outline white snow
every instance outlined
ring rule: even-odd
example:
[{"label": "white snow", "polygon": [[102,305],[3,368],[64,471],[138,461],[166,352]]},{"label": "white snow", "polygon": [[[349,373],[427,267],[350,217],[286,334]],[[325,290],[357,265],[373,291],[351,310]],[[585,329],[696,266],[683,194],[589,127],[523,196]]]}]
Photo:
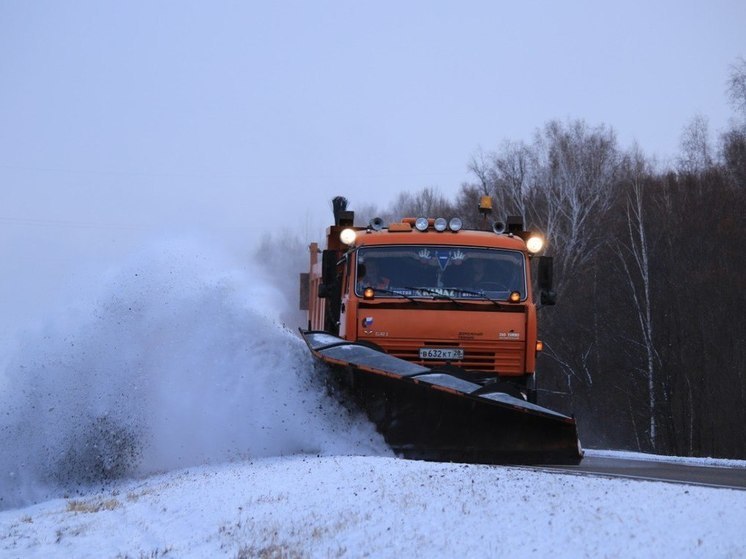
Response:
[{"label": "white snow", "polygon": [[0,555],[4,557],[451,557],[743,557],[746,552],[746,492],[672,484],[591,478],[534,472],[518,468],[415,462],[386,457],[303,456],[299,455],[185,469],[136,481],[121,481],[104,490],[0,513]]},{"label": "white snow", "polygon": [[617,458],[622,458],[632,460],[642,460],[660,462],[678,463],[693,466],[699,466],[727,468],[738,468],[746,470],[746,460],[725,459],[717,458],[700,458],[669,456],[622,451],[592,449],[585,452],[590,456]]},{"label": "white snow", "polygon": [[84,286],[89,302],[49,323],[41,332],[24,334],[24,344],[0,358],[0,548],[0,558],[31,557],[420,557],[746,557],[746,491],[549,473],[520,468],[409,461],[393,458],[371,426],[327,395],[303,343],[274,320],[284,301],[259,270],[233,267],[230,262],[202,256],[215,250],[176,243],[155,247],[110,275],[103,286]]}]

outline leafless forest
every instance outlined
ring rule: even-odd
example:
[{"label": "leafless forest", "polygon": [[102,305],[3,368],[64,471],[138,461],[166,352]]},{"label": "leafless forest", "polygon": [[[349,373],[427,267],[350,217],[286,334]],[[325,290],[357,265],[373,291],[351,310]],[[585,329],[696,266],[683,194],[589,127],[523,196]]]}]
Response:
[{"label": "leafless forest", "polygon": [[540,310],[541,334],[545,343],[538,382],[541,400],[547,405],[575,411],[584,443],[588,446],[631,449],[668,454],[746,458],[746,323],[745,258],[746,217],[746,60],[740,59],[732,68],[726,92],[735,111],[728,129],[712,135],[704,116],[696,116],[683,128],[679,158],[671,165],[653,161],[638,148],[620,149],[614,131],[605,125],[591,126],[583,121],[549,122],[529,141],[505,141],[496,152],[478,152],[468,164],[473,178],[451,198],[432,188],[403,192],[387,212],[369,204],[374,200],[357,201],[356,208],[361,219],[375,214],[394,219],[404,215],[461,216],[469,226],[481,224],[475,201],[482,194],[492,195],[495,205],[495,218],[521,214],[530,228],[546,232],[549,245],[547,254],[554,256],[558,305]]}]

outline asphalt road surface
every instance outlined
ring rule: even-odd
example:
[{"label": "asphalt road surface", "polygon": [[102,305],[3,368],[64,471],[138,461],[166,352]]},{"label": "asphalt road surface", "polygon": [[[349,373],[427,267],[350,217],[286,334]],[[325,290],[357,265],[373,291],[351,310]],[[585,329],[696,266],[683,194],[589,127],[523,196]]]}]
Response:
[{"label": "asphalt road surface", "polygon": [[654,481],[659,481],[706,486],[746,490],[746,469],[734,467],[722,467],[695,465],[686,463],[642,460],[613,457],[590,456],[586,455],[578,466],[544,466],[535,469],[546,471],[558,471],[581,475],[595,475],[607,477],[618,477]]}]

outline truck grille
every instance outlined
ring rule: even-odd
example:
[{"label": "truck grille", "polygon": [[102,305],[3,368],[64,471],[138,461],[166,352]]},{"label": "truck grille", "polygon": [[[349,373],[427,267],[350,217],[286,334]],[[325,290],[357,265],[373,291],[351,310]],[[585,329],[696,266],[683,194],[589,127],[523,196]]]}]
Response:
[{"label": "truck grille", "polygon": [[450,363],[466,369],[504,374],[517,374],[525,372],[524,361],[524,344],[520,342],[513,342],[443,341],[414,342],[407,340],[391,340],[377,339],[378,343],[387,353],[410,362],[429,367],[435,367],[445,365],[445,361],[429,360],[420,360],[419,355],[419,349],[423,347],[460,348],[464,349],[464,360]]}]

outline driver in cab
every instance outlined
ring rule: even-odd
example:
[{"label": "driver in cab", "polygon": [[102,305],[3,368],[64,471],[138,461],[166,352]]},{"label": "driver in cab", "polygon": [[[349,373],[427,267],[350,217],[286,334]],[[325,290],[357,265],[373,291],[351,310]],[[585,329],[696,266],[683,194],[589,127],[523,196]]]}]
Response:
[{"label": "driver in cab", "polygon": [[364,263],[361,263],[358,268],[358,281],[357,286],[359,291],[367,287],[371,287],[379,289],[388,289],[391,281],[381,273],[379,265],[375,260],[369,260]]}]

